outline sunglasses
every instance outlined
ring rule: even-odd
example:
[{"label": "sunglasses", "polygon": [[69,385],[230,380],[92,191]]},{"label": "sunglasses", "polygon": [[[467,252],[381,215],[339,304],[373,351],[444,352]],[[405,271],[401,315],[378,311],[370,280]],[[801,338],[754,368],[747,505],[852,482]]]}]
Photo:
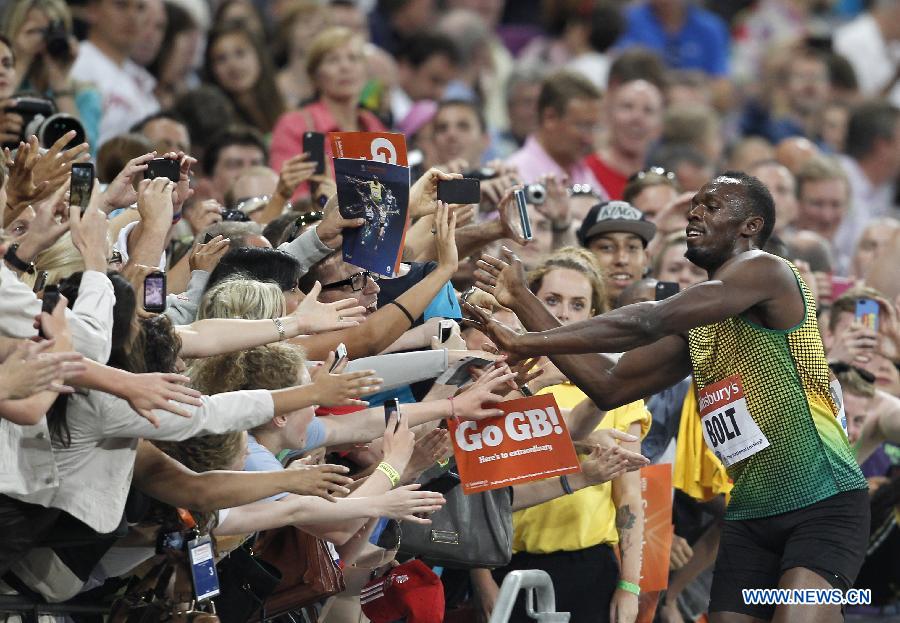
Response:
[{"label": "sunglasses", "polygon": [[365,270],[350,276],[347,279],[323,285],[321,289],[337,289],[350,286],[353,292],[363,291],[370,278],[374,282],[378,281],[381,276],[366,270]]},{"label": "sunglasses", "polygon": [[858,374],[864,381],[870,384],[874,384],[876,379],[875,375],[868,371],[842,362],[829,363],[829,367],[835,375],[848,372],[852,370]]},{"label": "sunglasses", "polygon": [[295,219],[291,227],[290,233],[284,242],[293,242],[306,226],[309,226],[324,219],[324,211],[313,211],[302,214]]}]

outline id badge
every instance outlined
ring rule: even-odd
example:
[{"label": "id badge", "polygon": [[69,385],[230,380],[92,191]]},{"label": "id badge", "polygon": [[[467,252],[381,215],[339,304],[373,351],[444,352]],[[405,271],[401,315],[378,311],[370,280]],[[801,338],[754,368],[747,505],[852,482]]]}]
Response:
[{"label": "id badge", "polygon": [[714,384],[709,385],[699,392],[699,405],[703,436],[708,446],[725,466],[729,467],[767,448],[770,444],[750,414],[739,375],[734,375]]},{"label": "id badge", "polygon": [[220,591],[212,545],[209,536],[203,536],[188,542],[188,546],[195,597],[198,602],[219,595]]}]

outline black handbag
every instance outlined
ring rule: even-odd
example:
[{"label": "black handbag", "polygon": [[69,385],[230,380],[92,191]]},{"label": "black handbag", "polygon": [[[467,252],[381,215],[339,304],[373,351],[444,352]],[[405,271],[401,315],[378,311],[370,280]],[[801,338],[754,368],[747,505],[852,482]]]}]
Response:
[{"label": "black handbag", "polygon": [[446,505],[430,516],[431,524],[427,525],[404,523],[399,550],[400,554],[419,558],[428,564],[452,569],[495,568],[508,565],[512,554],[512,491],[510,487],[466,495],[462,486],[456,486],[445,493]]},{"label": "black handbag", "polygon": [[216,611],[222,623],[247,623],[255,613],[261,610],[267,598],[274,593],[282,578],[282,574],[278,568],[254,555],[249,541],[237,548],[217,564],[220,589],[220,595],[215,597]]}]

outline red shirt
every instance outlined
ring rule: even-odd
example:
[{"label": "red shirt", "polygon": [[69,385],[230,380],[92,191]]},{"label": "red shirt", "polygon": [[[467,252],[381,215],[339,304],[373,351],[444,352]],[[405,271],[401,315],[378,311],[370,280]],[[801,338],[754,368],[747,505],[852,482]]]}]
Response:
[{"label": "red shirt", "polygon": [[585,163],[590,169],[603,187],[608,193],[610,200],[621,200],[623,197],[624,189],[627,184],[628,176],[612,168],[600,158],[598,154],[594,153],[586,158]]}]

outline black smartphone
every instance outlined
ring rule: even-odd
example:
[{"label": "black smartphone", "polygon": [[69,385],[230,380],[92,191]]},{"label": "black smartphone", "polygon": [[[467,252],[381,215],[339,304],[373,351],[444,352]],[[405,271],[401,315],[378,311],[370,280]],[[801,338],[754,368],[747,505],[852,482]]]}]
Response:
[{"label": "black smartphone", "polygon": [[519,215],[523,237],[526,240],[533,240],[533,235],[527,208],[527,201],[525,191],[521,188],[520,190],[516,190],[514,194]]},{"label": "black smartphone", "polygon": [[317,132],[308,132],[303,133],[302,143],[303,151],[309,155],[310,159],[316,163],[315,174],[323,174],[325,171],[325,134]]},{"label": "black smartphone", "polygon": [[166,276],[164,272],[156,271],[144,277],[144,291],[143,306],[146,312],[160,313],[164,311],[166,307]]},{"label": "black smartphone", "polygon": [[144,179],[154,179],[158,177],[167,178],[177,184],[180,180],[180,163],[176,160],[165,158],[155,158],[148,163],[148,167],[144,172]]},{"label": "black smartphone", "polygon": [[71,167],[70,194],[69,200],[71,206],[79,206],[83,215],[88,207],[94,183],[94,165],[91,163],[73,163]]},{"label": "black smartphone", "polygon": [[447,472],[421,485],[420,491],[431,491],[446,494],[460,484],[460,478],[455,472]]},{"label": "black smartphone", "polygon": [[445,319],[441,319],[439,327],[439,339],[441,343],[445,342],[449,339],[452,334],[453,326],[455,324],[453,320]]},{"label": "black smartphone", "polygon": [[384,404],[385,426],[387,427],[391,416],[395,413],[397,414],[397,421],[395,427],[395,431],[399,426],[401,416],[399,399],[394,398],[385,402]]},{"label": "black smartphone", "polygon": [[35,281],[33,292],[37,293],[44,289],[49,273],[48,271],[40,271]]},{"label": "black smartphone", "polygon": [[677,294],[680,290],[680,285],[676,282],[658,281],[655,290],[655,301],[661,301]]},{"label": "black smartphone", "polygon": [[333,373],[336,368],[344,361],[347,359],[347,351],[346,347],[344,343],[339,343],[335,351],[335,359],[328,373]]},{"label": "black smartphone", "polygon": [[448,204],[479,204],[481,200],[480,184],[480,180],[469,178],[461,178],[463,179],[442,180],[438,181],[437,190],[437,199]]}]

